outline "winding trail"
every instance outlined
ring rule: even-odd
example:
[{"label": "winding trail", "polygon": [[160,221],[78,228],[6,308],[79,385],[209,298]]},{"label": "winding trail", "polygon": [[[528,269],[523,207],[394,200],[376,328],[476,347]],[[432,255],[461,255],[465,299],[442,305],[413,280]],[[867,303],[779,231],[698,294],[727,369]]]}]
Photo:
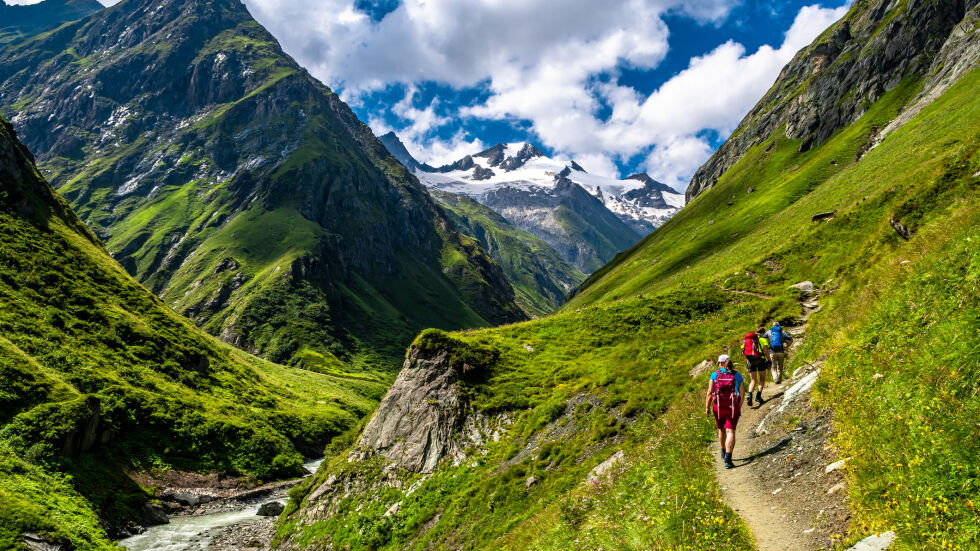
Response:
[{"label": "winding trail", "polygon": [[728,504],[746,523],[754,534],[759,549],[763,551],[789,551],[813,549],[800,540],[798,531],[786,525],[790,510],[786,500],[760,487],[757,481],[757,473],[749,466],[754,462],[774,452],[778,445],[766,450],[754,453],[749,453],[748,435],[760,422],[769,410],[766,406],[788,387],[788,380],[781,385],[768,384],[763,395],[767,400],[763,407],[753,408],[744,407],[737,433],[738,438],[733,458],[736,468],[727,470],[719,455],[717,443],[712,446],[717,476]]},{"label": "winding trail", "polygon": [[[710,448],[715,460],[714,465],[717,477],[727,503],[744,521],[752,532],[760,551],[805,551],[820,548],[819,534],[812,530],[801,531],[799,521],[801,517],[807,518],[814,503],[801,502],[799,491],[785,491],[783,485],[773,490],[771,484],[763,484],[762,479],[775,480],[772,464],[794,456],[787,447],[794,440],[792,435],[780,438],[759,438],[755,431],[767,414],[782,404],[784,394],[799,380],[786,373],[781,385],[774,384],[770,377],[763,392],[764,404],[749,407],[745,403],[739,423],[733,461],[737,467],[728,470],[721,459],[717,442],[713,442]],[[819,310],[818,292],[806,294],[800,301],[802,315],[795,326],[783,327],[794,339],[789,352],[796,350],[803,341],[807,322],[811,314]],[[721,288],[726,291],[766,298],[772,298],[760,293]],[[792,479],[785,482],[792,484]]]}]

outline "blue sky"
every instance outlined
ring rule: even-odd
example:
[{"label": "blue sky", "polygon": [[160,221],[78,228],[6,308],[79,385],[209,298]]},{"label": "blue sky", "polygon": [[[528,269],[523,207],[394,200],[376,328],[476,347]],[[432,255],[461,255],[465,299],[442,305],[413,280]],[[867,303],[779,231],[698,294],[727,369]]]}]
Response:
[{"label": "blue sky", "polygon": [[845,0],[761,2],[746,0],[245,0],[252,14],[278,38],[287,52],[338,93],[377,134],[395,130],[418,160],[441,165],[499,142],[530,141],[553,155],[576,160],[592,173],[623,176],[642,170],[680,190],[771,85],[781,69],[795,53],[846,12]]},{"label": "blue sky", "polygon": [[786,62],[847,11],[848,0],[786,0],[768,3],[754,0],[244,0],[251,13],[279,40],[285,50],[316,77],[335,90],[378,135],[394,129],[417,159],[439,166],[499,142],[529,141],[555,156],[574,159],[591,172],[615,177],[642,171],[682,191],[696,171],[769,88]]}]

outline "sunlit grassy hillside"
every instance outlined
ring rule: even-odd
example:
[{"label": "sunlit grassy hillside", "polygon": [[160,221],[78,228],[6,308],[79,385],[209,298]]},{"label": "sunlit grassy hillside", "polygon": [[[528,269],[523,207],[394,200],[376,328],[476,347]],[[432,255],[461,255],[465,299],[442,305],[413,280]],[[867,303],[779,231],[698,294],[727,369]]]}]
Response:
[{"label": "sunlit grassy hillside", "polygon": [[[640,244],[598,273],[559,314],[534,322],[450,335],[423,333],[414,346],[449,350],[483,369],[483,379],[466,383],[474,411],[513,421],[504,437],[458,466],[445,465],[428,477],[382,470],[379,462],[348,462],[344,453],[295,494],[290,513],[282,521],[278,538],[286,545],[349,545],[351,549],[451,548],[476,549],[710,548],[749,549],[754,544],[732,512],[721,504],[709,457],[711,425],[703,418],[702,381],[688,375],[694,365],[738,344],[738,335],[772,320],[792,321],[801,313],[790,285],[808,279],[827,292],[802,351],[790,367],[828,355],[816,399],[833,408],[839,453],[850,458],[851,538],[890,528],[899,532],[898,549],[969,548],[977,546],[977,445],[974,437],[977,408],[977,301],[980,162],[980,103],[975,94],[980,74],[976,69],[877,147],[865,153],[871,137],[918,91],[919,84],[908,80],[874,103],[860,120],[804,154],[795,141],[776,136],[756,146],[715,185]],[[331,502],[328,516],[308,494],[331,476],[373,482],[367,493]],[[586,483],[588,471],[620,449],[626,454],[612,482]],[[831,219],[812,223],[811,215],[833,211]],[[385,514],[394,503],[400,503],[398,514]],[[904,238],[892,225],[908,228]]]},{"label": "sunlit grassy hillside", "polygon": [[[129,277],[45,183],[6,122],[0,121],[0,312],[0,467],[10,475],[0,477],[0,496],[7,496],[0,512],[0,546],[7,548],[26,531],[71,541],[103,541],[104,534],[92,521],[94,508],[109,525],[136,517],[148,494],[121,474],[124,468],[171,468],[241,474],[265,480],[302,474],[302,456],[319,454],[331,438],[347,429],[371,409],[384,389],[376,383],[285,367],[257,359],[205,335]],[[76,498],[75,489],[88,499]]]}]

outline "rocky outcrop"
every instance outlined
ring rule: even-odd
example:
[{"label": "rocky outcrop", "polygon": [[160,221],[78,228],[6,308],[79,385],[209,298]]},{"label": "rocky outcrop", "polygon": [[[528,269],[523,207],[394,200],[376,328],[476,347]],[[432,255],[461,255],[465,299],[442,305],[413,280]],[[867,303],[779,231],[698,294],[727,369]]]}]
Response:
[{"label": "rocky outcrop", "polygon": [[[869,106],[906,79],[928,77],[923,98],[938,97],[934,90],[943,90],[977,62],[978,44],[970,35],[976,34],[977,0],[911,1],[904,3],[891,0],[868,0],[855,3],[847,15],[796,56],[782,71],[775,84],[743,120],[731,136],[695,174],[686,192],[688,202],[708,189],[753,146],[782,131],[788,138],[801,140],[800,151],[806,151],[827,139],[838,129],[854,122],[866,112]],[[913,110],[917,110],[922,99],[912,101]]]},{"label": "rocky outcrop", "polygon": [[460,391],[459,385],[462,377],[475,374],[486,366],[473,366],[466,363],[453,364],[450,351],[443,349],[431,351],[412,348],[402,370],[364,431],[352,457],[360,459],[375,455],[382,457],[390,464],[411,472],[431,474],[442,461],[457,462],[465,458],[467,449],[483,444],[488,426],[487,418],[470,410],[468,400]]}]

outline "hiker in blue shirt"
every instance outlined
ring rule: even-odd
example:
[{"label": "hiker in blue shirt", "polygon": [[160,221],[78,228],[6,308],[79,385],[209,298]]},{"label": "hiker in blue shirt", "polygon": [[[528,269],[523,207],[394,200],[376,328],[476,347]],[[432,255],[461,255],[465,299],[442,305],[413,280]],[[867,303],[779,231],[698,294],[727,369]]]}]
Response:
[{"label": "hiker in blue shirt", "polygon": [[768,340],[771,354],[772,364],[772,373],[775,384],[781,384],[784,363],[786,356],[786,350],[792,341],[792,337],[781,328],[778,322],[774,322],[771,329],[765,333],[764,337]]}]

